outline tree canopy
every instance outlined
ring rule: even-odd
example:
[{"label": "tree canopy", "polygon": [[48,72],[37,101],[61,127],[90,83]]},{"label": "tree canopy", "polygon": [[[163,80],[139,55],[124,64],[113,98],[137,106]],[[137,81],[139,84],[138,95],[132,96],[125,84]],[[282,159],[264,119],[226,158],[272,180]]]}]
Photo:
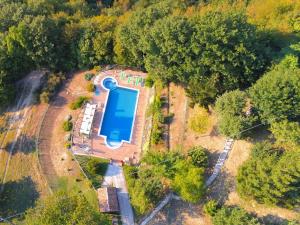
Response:
[{"label": "tree canopy", "polygon": [[73,193],[58,192],[48,197],[44,200],[40,200],[37,204],[35,208],[27,210],[24,223],[27,225],[60,225],[85,224],[96,225],[101,224],[106,225],[110,224],[106,217],[100,214],[97,209],[93,208],[88,202],[85,197],[78,193],[77,194]]},{"label": "tree canopy", "polygon": [[251,115],[246,115],[247,107],[247,97],[246,93],[238,90],[234,90],[236,91],[226,92],[216,100],[215,108],[218,115],[219,131],[223,134],[227,136],[237,138],[242,137],[245,133],[244,131],[252,125],[255,121],[255,117]]},{"label": "tree canopy", "polygon": [[300,166],[299,162],[300,158],[300,154],[299,150],[294,150],[282,152],[274,148],[268,143],[264,142],[257,144],[253,147],[251,157],[239,169],[237,179],[237,190],[240,195],[245,198],[253,198],[262,203],[273,205],[279,205],[291,208],[298,207],[300,203],[300,197],[299,193],[300,183],[299,184],[300,176]]},{"label": "tree canopy", "polygon": [[263,122],[270,123],[286,119],[290,120],[295,118],[300,115],[300,69],[296,66],[298,58],[294,57],[287,57],[278,65],[274,69],[267,73],[254,84],[249,91],[251,99],[253,105],[258,111],[260,117]]}]

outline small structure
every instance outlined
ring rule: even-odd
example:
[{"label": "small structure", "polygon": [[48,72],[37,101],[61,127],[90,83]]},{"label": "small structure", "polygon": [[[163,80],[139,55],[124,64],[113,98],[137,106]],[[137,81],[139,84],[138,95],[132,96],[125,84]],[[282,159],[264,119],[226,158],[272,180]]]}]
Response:
[{"label": "small structure", "polygon": [[117,189],[114,187],[106,187],[102,188],[98,188],[97,191],[98,199],[100,210],[100,212],[107,213],[119,213],[119,207],[117,193]]},{"label": "small structure", "polygon": [[98,105],[94,104],[87,103],[85,109],[82,121],[80,130],[80,134],[84,134],[85,135],[90,136],[91,131],[92,127],[93,120],[97,106]]}]

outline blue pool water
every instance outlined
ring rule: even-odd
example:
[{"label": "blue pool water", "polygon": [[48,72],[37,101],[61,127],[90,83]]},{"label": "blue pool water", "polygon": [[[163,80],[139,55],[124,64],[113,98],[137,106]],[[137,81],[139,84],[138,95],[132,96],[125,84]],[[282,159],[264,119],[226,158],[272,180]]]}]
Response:
[{"label": "blue pool water", "polygon": [[108,146],[115,148],[119,147],[123,143],[121,141],[130,142],[134,122],[135,112],[138,96],[138,91],[136,90],[120,87],[116,83],[113,78],[105,78],[102,83],[105,88],[109,90],[109,94],[107,100],[105,111],[104,113],[100,130],[100,135],[106,136],[106,142]]}]

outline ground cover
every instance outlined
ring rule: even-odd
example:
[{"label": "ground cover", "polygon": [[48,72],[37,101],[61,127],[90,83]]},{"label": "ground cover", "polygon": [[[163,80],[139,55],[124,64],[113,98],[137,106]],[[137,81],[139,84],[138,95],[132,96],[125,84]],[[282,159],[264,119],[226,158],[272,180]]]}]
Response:
[{"label": "ground cover", "polygon": [[76,156],[75,156],[83,170],[86,174],[92,183],[95,188],[100,187],[101,183],[102,185],[103,177],[107,169],[109,162],[109,160],[105,159],[98,158],[94,157],[82,156],[78,155]]}]

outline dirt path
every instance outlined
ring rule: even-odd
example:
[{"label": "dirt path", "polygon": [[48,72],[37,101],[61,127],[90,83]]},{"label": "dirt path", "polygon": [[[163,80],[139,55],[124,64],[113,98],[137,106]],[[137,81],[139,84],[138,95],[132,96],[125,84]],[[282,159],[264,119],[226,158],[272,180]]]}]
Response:
[{"label": "dirt path", "polygon": [[[7,160],[6,163],[2,180],[0,192],[3,192],[4,188],[4,184],[6,180],[7,173],[12,155],[12,153],[15,147],[26,122],[28,113],[31,109],[30,105],[33,101],[33,94],[37,87],[39,86],[41,78],[42,77],[44,73],[38,72],[32,72],[27,78],[22,81],[20,85],[24,85],[24,87],[21,93],[17,103],[16,106],[15,106],[8,110],[13,112],[13,113],[9,120],[9,125],[10,123],[8,130],[10,130],[14,128],[16,129],[16,133],[10,146],[9,147],[9,155]],[[6,133],[3,140],[2,139],[2,143],[6,142],[7,133]]]}]

